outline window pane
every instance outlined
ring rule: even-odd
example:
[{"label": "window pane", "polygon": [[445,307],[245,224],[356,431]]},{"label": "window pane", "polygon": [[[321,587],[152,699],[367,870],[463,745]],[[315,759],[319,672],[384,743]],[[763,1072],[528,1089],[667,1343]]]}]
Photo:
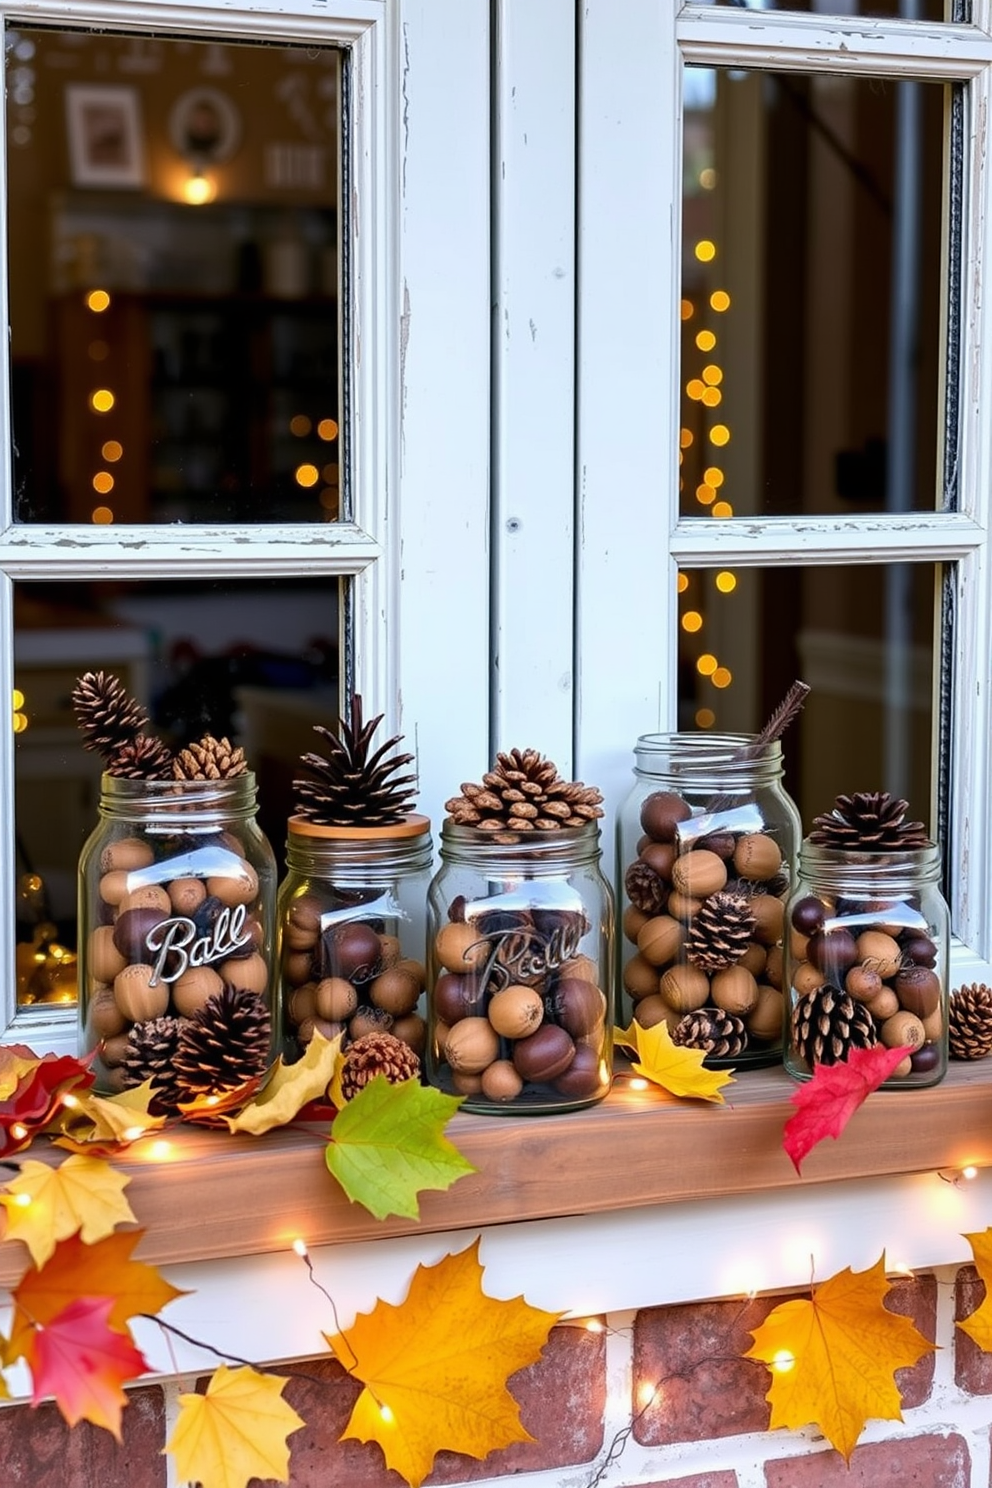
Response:
[{"label": "window pane", "polygon": [[149,730],[175,750],[210,733],[242,746],[259,785],[259,820],[281,862],[300,753],[321,748],[313,724],[336,728],[338,716],[338,586],[334,578],[312,583],[283,580],[225,581],[213,583],[79,584],[18,584],[15,588],[14,703],[17,876],[18,1001],[63,1000],[75,994],[74,963],[57,948],[76,949],[76,866],[81,847],[97,821],[101,759],[84,749],[70,700],[77,678],[90,669],[115,675],[149,713]]},{"label": "window pane", "polygon": [[933,831],[934,632],[938,589],[936,568],[923,564],[881,566],[688,569],[679,575],[679,727],[756,731],[770,715],[796,678],[812,687],[802,712],[783,740],[787,782],[808,831],[813,817],[830,809],[837,793],[884,790],[908,800],[913,818],[926,821]]},{"label": "window pane", "polygon": [[695,3],[756,10],[814,13],[826,16],[856,16],[897,18],[928,21],[970,21],[970,0],[786,0],[731,0],[695,0]]},{"label": "window pane", "polygon": [[829,76],[793,76],[688,68],[686,78],[682,324],[682,515],[690,516],[830,514],[843,518],[866,512],[933,509],[941,503],[942,245],[946,226],[942,159],[947,89],[937,84]]},{"label": "window pane", "polygon": [[339,149],[342,54],[333,48],[242,45],[20,28],[6,32],[10,301],[16,521],[44,523],[243,523],[336,520],[340,515]]}]

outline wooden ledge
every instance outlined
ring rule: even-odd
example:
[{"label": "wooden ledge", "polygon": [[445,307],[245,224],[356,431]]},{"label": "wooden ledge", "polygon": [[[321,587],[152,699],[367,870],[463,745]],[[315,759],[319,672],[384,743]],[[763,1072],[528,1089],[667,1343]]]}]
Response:
[{"label": "wooden ledge", "polygon": [[[139,1255],[157,1265],[282,1251],[299,1235],[312,1247],[414,1233],[462,1229],[794,1187],[804,1184],[992,1163],[992,1080],[988,1064],[981,1062],[953,1065],[942,1084],[927,1090],[878,1092],[855,1116],[839,1141],[825,1140],[808,1156],[799,1179],[780,1144],[795,1085],[781,1068],[742,1073],[725,1089],[726,1105],[677,1101],[656,1088],[634,1092],[623,1074],[602,1104],[560,1116],[454,1117],[447,1134],[478,1170],[442,1193],[428,1192],[420,1197],[421,1219],[377,1221],[345,1197],[324,1166],[327,1126],[282,1129],[254,1138],[188,1128],[165,1133],[169,1151],[162,1158],[152,1137],[114,1161],[132,1179],[126,1193],[145,1234]],[[0,1246],[0,1285],[16,1282],[25,1268],[26,1252],[19,1242]],[[29,1156],[59,1163],[62,1150],[35,1144]]]}]

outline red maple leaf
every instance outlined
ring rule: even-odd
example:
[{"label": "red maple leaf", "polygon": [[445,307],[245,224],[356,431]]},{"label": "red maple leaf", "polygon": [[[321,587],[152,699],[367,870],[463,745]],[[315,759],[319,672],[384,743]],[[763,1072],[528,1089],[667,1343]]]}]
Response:
[{"label": "red maple leaf", "polygon": [[112,1330],[107,1324],[116,1299],[109,1297],[81,1297],[71,1303],[43,1328],[39,1329],[35,1340],[32,1405],[37,1405],[45,1397],[51,1395],[70,1427],[82,1419],[106,1428],[120,1441],[120,1413],[127,1400],[121,1385],[148,1370],[148,1365],[127,1334]]},{"label": "red maple leaf", "polygon": [[[38,1060],[35,1066],[21,1077],[12,1095],[0,1102],[0,1155],[8,1154],[27,1146],[34,1135],[50,1121],[64,1095],[71,1090],[92,1086],[95,1076],[89,1067],[90,1059],[82,1060],[75,1057],[47,1054]],[[29,1050],[17,1050],[29,1056]]]},{"label": "red maple leaf", "polygon": [[903,1047],[892,1049],[881,1044],[868,1049],[852,1049],[845,1060],[833,1065],[816,1065],[811,1079],[796,1090],[790,1098],[798,1111],[786,1121],[783,1133],[783,1146],[799,1174],[804,1157],[826,1136],[839,1137],[850,1118],[870,1094],[875,1091],[912,1050]]}]

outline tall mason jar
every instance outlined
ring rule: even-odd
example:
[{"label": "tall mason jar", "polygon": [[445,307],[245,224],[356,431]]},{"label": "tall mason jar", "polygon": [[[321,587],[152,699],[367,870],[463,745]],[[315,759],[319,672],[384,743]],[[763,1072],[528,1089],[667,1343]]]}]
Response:
[{"label": "tall mason jar", "polygon": [[863,852],[820,845],[806,839],[800,851],[798,881],[787,908],[786,983],[788,990],[788,1032],[785,1059],[787,1071],[798,1080],[809,1078],[815,1066],[843,1061],[850,1049],[885,1045],[910,1051],[884,1085],[897,1088],[925,1087],[937,1083],[947,1071],[949,913],[939,887],[941,867],[939,847],[932,845],[899,851]]},{"label": "tall mason jar", "polygon": [[297,1059],[318,1029],[327,1038],[342,1033],[348,1043],[371,1031],[388,1031],[422,1055],[426,1025],[422,1010],[425,981],[424,953],[427,892],[432,870],[432,843],[429,818],[413,813],[397,824],[377,827],[328,826],[290,818],[286,848],[287,872],[278,892],[282,1025],[287,1059]]},{"label": "tall mason jar", "polygon": [[801,826],[797,809],[784,788],[780,742],[759,745],[747,734],[674,733],[641,735],[635,747],[635,782],[619,813],[617,828],[618,894],[622,917],[618,1017],[646,1028],[665,1021],[675,1042],[705,1051],[708,1065],[743,1068],[777,1062],[781,1057],[784,1008],[782,939],[785,902],[792,884]]},{"label": "tall mason jar", "polygon": [[430,886],[428,905],[428,1080],[439,1089],[466,1097],[463,1109],[481,1113],[541,1114],[588,1106],[604,1097],[611,1086],[614,913],[612,890],[600,870],[600,832],[594,821],[583,827],[528,833],[512,843],[495,843],[489,834],[445,821],[442,831],[441,866]]},{"label": "tall mason jar", "polygon": [[114,1092],[152,1077],[163,1107],[235,1086],[266,1069],[275,1049],[274,919],[276,868],[273,852],[256,820],[256,780],[251,772],[217,780],[161,781],[102,776],[99,822],[83,848],[79,863],[80,1042],[83,1053],[94,1052],[98,1088]]}]

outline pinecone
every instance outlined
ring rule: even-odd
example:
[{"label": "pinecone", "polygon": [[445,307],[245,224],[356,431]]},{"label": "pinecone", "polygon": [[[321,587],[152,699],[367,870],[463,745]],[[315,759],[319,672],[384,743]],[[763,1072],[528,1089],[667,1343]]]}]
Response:
[{"label": "pinecone", "polygon": [[174,779],[195,781],[228,778],[247,774],[248,768],[242,748],[232,746],[226,735],[219,740],[208,733],[199,741],[183,749],[172,761],[172,775]]},{"label": "pinecone", "polygon": [[556,765],[533,749],[520,750],[515,748],[508,753],[498,752],[493,770],[484,773],[481,784],[463,782],[460,795],[447,800],[445,807],[453,824],[470,826],[492,834],[495,841],[509,843],[520,840],[517,834],[580,827],[603,816],[601,792],[578,781],[567,782],[559,776]]},{"label": "pinecone", "polygon": [[151,1080],[155,1096],[148,1107],[153,1114],[174,1114],[181,1098],[176,1084],[173,1062],[178,1043],[183,1020],[173,1016],[164,1016],[135,1024],[130,1030],[124,1066],[126,1083],[129,1088]]},{"label": "pinecone", "polygon": [[626,870],[624,881],[627,896],[634,907],[650,916],[657,915],[663,910],[668,898],[669,885],[649,864],[638,858]]},{"label": "pinecone", "polygon": [[873,1048],[877,1042],[876,1027],[868,1008],[828,983],[799,997],[792,1011],[792,1040],[795,1050],[811,1068],[818,1064],[831,1065],[844,1061],[852,1048]]},{"label": "pinecone", "polygon": [[970,984],[956,989],[952,994],[949,1006],[949,1051],[954,1058],[962,1060],[977,1060],[992,1053],[992,991],[984,984]]},{"label": "pinecone", "polygon": [[128,693],[118,678],[100,671],[86,673],[77,680],[71,699],[78,726],[83,735],[84,747],[110,759],[122,745],[132,740],[146,724],[147,716],[142,707]]},{"label": "pinecone", "polygon": [[813,843],[830,847],[864,852],[901,851],[926,846],[929,841],[924,825],[920,822],[905,822],[904,817],[909,804],[884,792],[861,792],[850,796],[838,795],[831,812],[815,817],[809,839]]},{"label": "pinecone", "polygon": [[340,719],[340,739],[318,724],[313,730],[327,740],[329,748],[328,758],[310,752],[301,756],[301,763],[315,773],[316,780],[293,780],[297,816],[314,824],[346,826],[385,826],[399,824],[413,807],[416,775],[394,777],[396,771],[414,760],[412,754],[399,754],[386,761],[383,757],[403,736],[392,737],[369,755],[370,740],[384,715],[379,715],[367,723],[362,720],[362,698],[357,694],[351,699],[350,724]]},{"label": "pinecone", "polygon": [[686,939],[686,954],[689,961],[708,973],[717,972],[736,964],[745,953],[754,931],[756,920],[749,908],[747,898],[722,891],[709,895],[693,918]]},{"label": "pinecone", "polygon": [[377,1075],[383,1075],[390,1084],[398,1084],[420,1075],[420,1060],[414,1051],[404,1042],[387,1032],[374,1032],[365,1035],[354,1042],[345,1055],[341,1076],[341,1090],[346,1100],[350,1100]]},{"label": "pinecone", "polygon": [[183,1021],[173,1062],[174,1080],[180,1099],[185,1102],[207,1094],[216,1094],[239,1086],[265,1070],[269,1056],[271,1024],[267,1002],[261,995],[226,984],[189,1018]]},{"label": "pinecone", "polygon": [[139,734],[120,743],[108,759],[106,773],[116,777],[134,779],[162,780],[171,778],[173,763],[172,753],[163,742],[151,735]]},{"label": "pinecone", "polygon": [[672,1043],[678,1046],[705,1051],[709,1055],[722,1058],[734,1058],[746,1048],[748,1040],[743,1020],[739,1017],[714,1008],[703,1008],[684,1015],[677,1025],[672,1035]]}]

